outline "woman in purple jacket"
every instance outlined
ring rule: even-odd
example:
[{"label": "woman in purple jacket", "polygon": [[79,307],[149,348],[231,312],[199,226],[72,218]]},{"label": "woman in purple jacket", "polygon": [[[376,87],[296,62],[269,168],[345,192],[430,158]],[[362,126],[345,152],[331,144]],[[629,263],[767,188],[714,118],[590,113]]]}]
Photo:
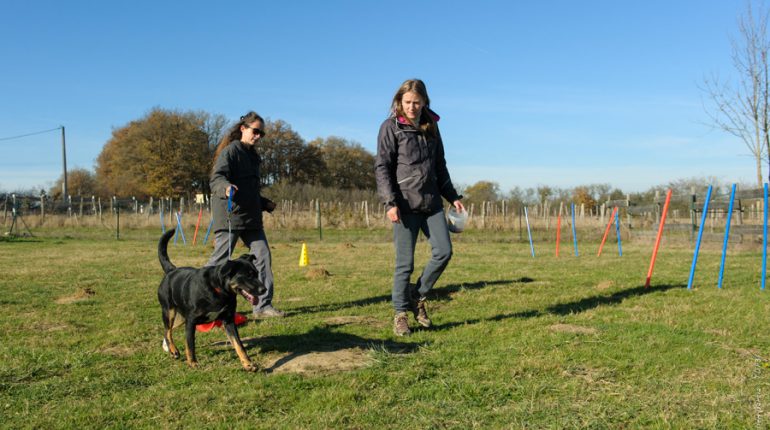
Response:
[{"label": "woman in purple jacket", "polygon": [[[425,85],[421,80],[413,79],[404,82],[393,97],[390,115],[382,124],[379,131],[375,170],[378,193],[386,209],[387,216],[393,224],[396,258],[392,297],[395,312],[394,323],[394,333],[399,336],[410,335],[407,312],[411,310],[420,326],[427,328],[432,324],[426,310],[426,296],[445,269],[452,255],[452,247],[443,208],[442,197],[451,203],[459,212],[465,211],[460,196],[454,188],[446,166],[443,144],[437,123],[439,118],[430,108],[430,102]],[[428,239],[432,248],[432,256],[414,285],[409,283],[414,269],[414,253],[416,241],[420,230]]]}]

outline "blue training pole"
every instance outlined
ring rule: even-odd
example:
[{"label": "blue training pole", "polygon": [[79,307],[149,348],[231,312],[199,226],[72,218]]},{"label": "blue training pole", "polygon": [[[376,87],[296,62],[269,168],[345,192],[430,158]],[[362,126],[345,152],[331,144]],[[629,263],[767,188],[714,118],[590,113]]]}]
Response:
[{"label": "blue training pole", "polygon": [[692,264],[688,282],[688,290],[692,289],[692,285],[696,267],[699,249],[706,220],[707,216],[709,203],[712,190],[711,184],[708,188],[702,212],[701,222],[696,242]]},{"label": "blue training pole", "polygon": [[182,217],[180,213],[176,213],[177,221],[177,234],[181,233],[182,241],[183,239],[183,244],[186,245],[186,241],[181,222]]},{"label": "blue training pole", "polygon": [[531,233],[530,226],[528,218],[528,213],[526,205],[524,208],[525,217],[527,228],[531,252],[532,257],[535,258],[535,252]]},{"label": "blue training pole", "polygon": [[205,237],[203,241],[203,245],[205,245],[207,241],[212,227],[214,222],[214,219],[212,218],[208,227]]},{"label": "blue training pole", "polygon": [[618,248],[619,256],[622,256],[622,247],[621,238],[620,219],[620,215],[619,211],[620,210],[616,211],[616,219],[615,217],[616,225],[616,229]]},{"label": "blue training pole", "polygon": [[731,223],[731,219],[734,205],[734,198],[736,190],[736,184],[733,184],[732,187],[728,211],[726,221],[725,233],[723,245],[722,256],[719,274],[718,283],[718,288],[721,289],[722,287],[727,248]]},{"label": "blue training pole", "polygon": [[768,221],[768,183],[764,183],[764,213],[763,236],[763,256],[762,260],[761,281],[761,290],[765,290],[766,278],[767,252]]},{"label": "blue training pole", "polygon": [[572,232],[574,245],[575,257],[579,256],[578,247],[578,243],[576,234],[575,221],[575,207],[574,203],[571,204],[572,214]]}]

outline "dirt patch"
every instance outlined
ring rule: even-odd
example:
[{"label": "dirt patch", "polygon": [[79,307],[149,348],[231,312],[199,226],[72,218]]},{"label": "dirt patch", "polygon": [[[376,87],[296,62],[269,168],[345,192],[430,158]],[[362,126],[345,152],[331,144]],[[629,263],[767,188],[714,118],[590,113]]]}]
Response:
[{"label": "dirt patch", "polygon": [[[732,349],[742,357],[747,358],[756,358],[760,357],[759,353],[761,352],[757,349],[753,348],[749,349],[743,348],[734,348],[736,349]],[[732,348],[727,348],[730,349]]]},{"label": "dirt patch", "polygon": [[324,279],[330,277],[331,275],[325,268],[321,267],[316,268],[312,268],[308,270],[305,276],[308,280],[313,280]]},{"label": "dirt patch", "polygon": [[342,372],[354,370],[368,366],[373,361],[366,350],[355,348],[332,351],[323,352],[291,353],[266,361],[263,365],[268,373],[278,373],[316,374]]},{"label": "dirt patch", "polygon": [[36,324],[36,329],[42,332],[55,332],[69,330],[72,328],[68,325],[59,323],[50,323],[43,322]]},{"label": "dirt patch", "polygon": [[596,287],[597,290],[606,290],[610,288],[614,285],[614,282],[609,280],[605,281],[603,281],[599,283]]},{"label": "dirt patch", "polygon": [[585,327],[575,325],[567,324],[554,324],[548,327],[552,331],[557,332],[577,334],[584,334],[591,335],[599,333],[595,328]]},{"label": "dirt patch", "polygon": [[724,337],[728,335],[728,331],[725,329],[708,329],[704,330],[704,333],[720,336]]},{"label": "dirt patch", "polygon": [[328,325],[338,326],[343,325],[355,324],[368,326],[378,328],[382,328],[390,325],[390,320],[384,320],[369,316],[338,316],[336,317],[331,317],[324,319],[324,323]]},{"label": "dirt patch", "polygon": [[341,248],[346,249],[350,249],[355,248],[355,244],[354,246],[352,243],[346,242],[348,243],[343,243],[338,246]]},{"label": "dirt patch", "polygon": [[118,357],[127,357],[131,356],[135,353],[134,349],[124,346],[111,346],[105,348],[101,350],[102,353],[113,356]]},{"label": "dirt patch", "polygon": [[73,295],[61,297],[55,301],[58,304],[70,304],[74,303],[88,300],[96,294],[91,288],[86,287],[81,289]]}]

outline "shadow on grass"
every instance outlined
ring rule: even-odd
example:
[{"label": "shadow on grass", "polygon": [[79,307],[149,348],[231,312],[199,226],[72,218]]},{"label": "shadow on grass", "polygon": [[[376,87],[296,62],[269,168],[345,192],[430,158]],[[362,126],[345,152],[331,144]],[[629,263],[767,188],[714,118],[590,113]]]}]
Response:
[{"label": "shadow on grass", "polygon": [[482,318],[436,325],[432,326],[434,330],[445,330],[460,326],[474,324],[484,321],[499,321],[518,318],[532,318],[545,315],[556,315],[561,316],[580,313],[602,306],[609,306],[616,305],[631,297],[636,297],[665,291],[678,288],[686,288],[686,284],[677,284],[673,285],[660,285],[648,288],[641,286],[619,291],[608,295],[600,295],[588,297],[576,301],[565,303],[561,303],[550,306],[543,310],[535,310],[523,311],[507,314],[502,314],[487,318]]},{"label": "shadow on grass", "polygon": [[647,288],[643,286],[640,286],[624,290],[618,291],[607,296],[603,295],[588,297],[577,301],[561,304],[553,305],[546,309],[546,313],[557,315],[568,315],[583,312],[600,306],[611,305],[615,305],[630,297],[642,296],[647,294],[665,291],[677,288],[686,288],[686,284],[678,284],[674,285],[661,285]]},{"label": "shadow on grass", "polygon": [[429,294],[431,299],[435,299],[441,301],[451,300],[451,295],[464,290],[476,290],[491,286],[515,284],[521,284],[534,282],[534,279],[527,277],[523,277],[513,280],[480,281],[471,283],[451,284],[441,287],[433,289]]},{"label": "shadow on grass", "polygon": [[[290,353],[283,357],[266,370],[268,373],[301,356],[311,353],[325,353],[346,350],[355,348],[379,351],[391,354],[410,354],[415,352],[420,348],[428,344],[427,342],[409,342],[367,338],[347,333],[338,332],[333,329],[343,324],[326,324],[315,328],[304,334],[269,336],[253,338],[242,338],[242,342],[247,351],[258,346],[261,353],[273,352]],[[225,348],[213,350],[212,354],[232,354],[229,341],[225,340],[210,343],[211,346],[219,346]],[[251,351],[249,355],[255,355]]]},{"label": "shadow on grass", "polygon": [[27,236],[16,236],[8,235],[10,236],[0,235],[0,242],[15,243],[33,243],[44,242],[40,239],[35,237]]},{"label": "shadow on grass", "polygon": [[[287,315],[311,313],[316,312],[329,312],[354,307],[358,307],[372,305],[391,301],[392,296],[389,294],[345,302],[305,306],[288,310]],[[488,286],[505,285],[517,283],[525,283],[534,282],[533,278],[523,277],[515,280],[504,280],[482,281],[470,283],[450,284],[443,287],[435,288],[430,292],[430,297],[439,300],[450,300],[452,294],[456,293],[462,290],[474,290],[483,288]]]}]

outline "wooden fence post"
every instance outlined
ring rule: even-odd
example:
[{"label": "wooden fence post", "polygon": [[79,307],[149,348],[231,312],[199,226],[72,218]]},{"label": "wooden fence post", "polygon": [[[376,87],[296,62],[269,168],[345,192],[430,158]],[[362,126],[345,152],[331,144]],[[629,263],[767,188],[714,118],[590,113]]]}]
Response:
[{"label": "wooden fence post", "polygon": [[697,198],[695,188],[691,186],[691,201],[690,210],[691,218],[690,241],[694,239],[695,232],[697,231],[696,210],[696,204]]},{"label": "wooden fence post", "polygon": [[486,201],[483,201],[481,204],[481,214],[480,212],[481,220],[481,225],[482,229],[484,229],[486,225]]}]

